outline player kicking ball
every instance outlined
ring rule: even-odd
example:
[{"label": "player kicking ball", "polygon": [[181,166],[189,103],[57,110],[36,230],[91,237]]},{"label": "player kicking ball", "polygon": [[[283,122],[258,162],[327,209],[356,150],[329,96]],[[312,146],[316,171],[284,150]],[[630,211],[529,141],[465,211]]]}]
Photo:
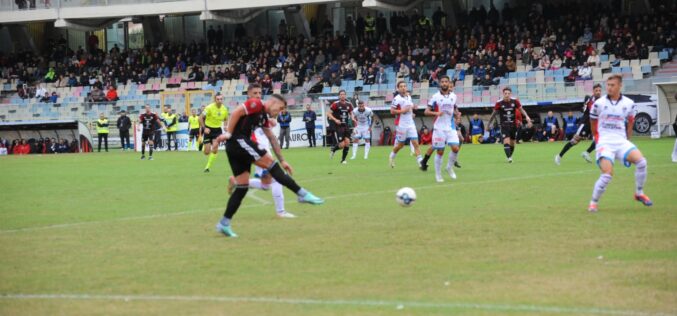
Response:
[{"label": "player kicking ball", "polygon": [[357,100],[358,107],[353,110],[353,116],[357,122],[355,132],[353,136],[353,146],[352,155],[350,159],[355,160],[359,146],[359,142],[362,138],[365,142],[364,159],[368,159],[368,155],[370,150],[371,136],[371,129],[373,113],[371,109],[366,107],[363,100]]},{"label": "player kicking ball", "polygon": [[[582,140],[587,138],[591,134],[589,117],[591,108],[595,101],[597,101],[601,96],[602,89],[600,84],[596,84],[593,88],[593,95],[590,97],[586,97],[583,107],[583,115],[581,118],[579,126],[576,133],[572,139],[564,145],[560,153],[555,156],[555,163],[560,166],[561,159],[568,150],[577,144]],[[587,162],[591,163],[592,161],[590,153],[595,150],[595,142],[593,141],[586,151],[584,151],[581,155]]]},{"label": "player kicking ball", "polygon": [[[282,218],[295,218],[295,215],[285,210],[284,192],[281,184],[274,180],[267,170],[258,166],[255,166],[254,178],[249,179],[249,188],[262,190],[266,191],[270,189],[274,203],[277,217]],[[263,129],[257,127],[252,135],[252,140],[258,144],[259,148],[270,152],[271,147],[270,142]],[[262,88],[258,83],[254,83],[248,86],[247,93],[248,98],[261,99],[262,93]],[[235,187],[235,179],[232,175],[229,179],[228,193],[232,194]],[[268,119],[271,128],[275,126],[277,121]],[[279,148],[279,141],[277,145]]]},{"label": "player kicking ball", "polygon": [[635,180],[636,184],[634,198],[646,206],[652,206],[652,201],[642,192],[647,178],[647,162],[640,151],[629,140],[632,134],[632,129],[634,121],[635,105],[633,101],[621,94],[622,80],[621,75],[612,75],[607,79],[606,84],[607,95],[602,97],[594,103],[590,112],[591,127],[596,143],[596,157],[601,173],[594,187],[591,201],[588,208],[588,212],[597,212],[599,200],[613,177],[613,165],[615,160],[622,161],[626,168],[635,163]]},{"label": "player kicking ball", "polygon": [[[460,149],[460,142],[456,128],[455,119],[460,117],[456,103],[457,97],[453,91],[453,85],[448,76],[444,75],[439,79],[440,86],[440,90],[432,96],[425,111],[425,115],[434,117],[432,141],[432,145],[426,154],[426,158],[429,158],[434,149],[437,152],[434,159],[436,181],[439,183],[445,182],[441,174],[441,169],[445,147],[450,146],[451,150],[445,170],[446,170],[452,179],[456,179],[456,175],[453,169],[455,163]],[[423,165],[428,162],[425,158],[420,167],[423,169]]]},{"label": "player kicking ball", "polygon": [[532,128],[532,121],[518,100],[512,97],[512,90],[508,86],[502,89],[503,94],[503,98],[495,104],[494,109],[490,118],[488,126],[492,126],[494,120],[498,115],[501,128],[501,132],[503,137],[504,150],[508,163],[512,163],[516,144],[517,130],[521,122],[517,115],[519,114],[527,120],[527,127]]},{"label": "player kicking ball", "polygon": [[395,158],[397,154],[404,146],[408,139],[414,147],[415,153],[417,157],[417,161],[419,166],[421,165],[422,159],[418,142],[418,133],[415,125],[413,112],[416,108],[407,90],[407,85],[404,81],[397,82],[397,90],[398,94],[394,97],[390,110],[391,114],[396,115],[395,121],[396,129],[396,139],[395,144],[389,157],[389,163],[391,168],[395,168]]},{"label": "player kicking ball", "polygon": [[[296,193],[299,202],[320,205],[325,201],[302,188],[291,178],[294,169],[285,161],[280,148],[276,141],[269,122],[269,117],[276,117],[282,109],[286,107],[286,100],[280,94],[273,94],[264,104],[258,99],[249,99],[233,111],[227,126],[227,131],[220,139],[226,139],[226,151],[234,178],[234,185],[223,217],[216,226],[218,231],[229,237],[237,237],[231,226],[231,222],[249,188],[250,169],[252,164],[264,169],[279,183]],[[275,160],[265,149],[261,149],[251,138],[252,132],[257,128],[262,128],[265,135],[273,146],[273,150],[279,162]]]}]

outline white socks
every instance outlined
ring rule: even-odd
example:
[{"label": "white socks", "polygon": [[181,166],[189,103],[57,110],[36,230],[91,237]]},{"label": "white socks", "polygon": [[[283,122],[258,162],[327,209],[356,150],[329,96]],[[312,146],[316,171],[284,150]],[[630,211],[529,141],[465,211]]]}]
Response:
[{"label": "white socks", "polygon": [[440,177],[441,175],[441,167],[443,159],[443,155],[442,155],[435,153],[434,152],[435,158],[434,156],[434,161],[435,173],[437,177]]},{"label": "white socks", "polygon": [[285,211],[284,206],[284,199],[283,186],[276,181],[274,179],[271,185],[271,191],[277,213],[282,213]]},{"label": "white socks", "polygon": [[268,190],[270,186],[262,183],[261,179],[257,178],[251,178],[253,179],[249,179],[249,188],[263,190]]},{"label": "white socks", "polygon": [[647,176],[647,164],[646,159],[642,158],[641,160],[636,163],[635,177],[636,183],[636,194],[640,195],[643,194],[643,189]]},{"label": "white socks", "polygon": [[605,191],[607,186],[613,177],[610,174],[602,173],[596,182],[593,191],[592,198],[591,202],[597,203]]},{"label": "white socks", "polygon": [[677,162],[677,138],[675,141],[675,144],[673,148],[672,159],[673,162]]},{"label": "white socks", "polygon": [[412,154],[416,153],[415,152],[415,148],[412,142],[410,140],[410,149]]},{"label": "white socks", "polygon": [[419,165],[420,165],[423,159],[422,155],[418,154],[420,155],[417,155],[417,161]]},{"label": "white socks", "polygon": [[449,169],[453,168],[454,165],[457,159],[458,154],[457,152],[453,152],[453,151],[454,150],[450,151],[446,168]]},{"label": "white socks", "polygon": [[391,152],[389,158],[391,159],[395,159],[395,158],[397,154],[395,152]]},{"label": "white socks", "polygon": [[364,158],[367,159],[368,157],[369,152],[371,145],[370,147],[370,142],[366,142],[365,145],[365,151]]},{"label": "white socks", "polygon": [[355,159],[355,158],[357,154],[359,144],[357,143],[353,143],[352,148],[352,155],[351,159]]}]

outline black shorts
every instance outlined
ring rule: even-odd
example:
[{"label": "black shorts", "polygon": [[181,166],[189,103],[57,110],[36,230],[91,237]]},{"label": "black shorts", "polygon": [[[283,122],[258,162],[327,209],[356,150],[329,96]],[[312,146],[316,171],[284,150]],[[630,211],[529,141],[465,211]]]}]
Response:
[{"label": "black shorts", "polygon": [[143,129],[142,136],[142,141],[145,142],[150,141],[154,141],[154,137],[155,133],[154,131],[144,130]]},{"label": "black shorts", "polygon": [[353,130],[353,129],[347,126],[343,125],[338,125],[340,126],[336,126],[335,133],[335,135],[337,143],[343,141],[344,139],[348,139],[352,138]]},{"label": "black shorts", "polygon": [[260,149],[258,144],[249,138],[232,138],[226,142],[226,151],[233,175],[237,176],[245,172],[249,172],[253,163],[267,154],[266,149]]},{"label": "black shorts", "polygon": [[591,134],[591,129],[590,124],[580,124],[575,134],[577,136],[581,138],[588,138]]},{"label": "black shorts", "polygon": [[503,138],[509,138],[513,140],[517,139],[516,138],[517,132],[517,127],[514,122],[509,122],[511,123],[505,123],[501,124],[501,131]]},{"label": "black shorts", "polygon": [[210,129],[210,133],[205,133],[203,136],[203,143],[210,143],[220,135],[222,134],[222,130],[219,126],[219,128],[208,128]]},{"label": "black shorts", "polygon": [[199,135],[200,129],[198,128],[194,129],[190,129],[189,134],[189,138],[195,138],[199,137]]}]

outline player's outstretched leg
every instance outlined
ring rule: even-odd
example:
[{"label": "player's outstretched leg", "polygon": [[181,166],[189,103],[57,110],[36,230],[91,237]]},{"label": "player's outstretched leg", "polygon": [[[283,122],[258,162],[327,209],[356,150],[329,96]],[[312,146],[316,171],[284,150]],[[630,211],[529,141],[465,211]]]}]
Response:
[{"label": "player's outstretched leg", "polygon": [[560,152],[560,153],[555,156],[555,163],[560,166],[561,160],[561,159],[569,149],[576,145],[578,142],[578,137],[574,136],[570,141],[566,143]]},{"label": "player's outstretched leg", "polygon": [[593,141],[586,151],[582,152],[581,155],[588,163],[592,163],[592,158],[590,157],[590,153],[595,150],[596,146],[596,143]]},{"label": "player's outstretched leg", "polygon": [[428,162],[433,152],[434,151],[433,146],[430,146],[426,152],[420,164],[420,169],[423,171],[427,171],[428,167]]},{"label": "player's outstretched leg", "polygon": [[140,159],[142,160],[145,159],[145,152],[146,142],[142,142],[141,151],[142,151],[142,155]]},{"label": "player's outstretched leg", "polygon": [[627,163],[631,163],[635,164],[636,168],[635,173],[635,190],[634,199],[640,202],[646,206],[652,206],[653,203],[647,195],[645,195],[643,189],[646,181],[647,175],[647,162],[639,150],[635,149],[630,152],[627,157]]},{"label": "player's outstretched leg", "polygon": [[596,182],[594,186],[591,200],[588,209],[589,212],[597,212],[598,208],[597,205],[601,197],[606,190],[607,186],[611,182],[613,174],[613,166],[612,162],[609,158],[601,157],[598,161],[600,168],[601,172],[600,176]]},{"label": "player's outstretched leg", "polygon": [[364,155],[364,159],[368,159],[368,157],[371,145],[371,141],[370,140],[366,140],[365,142]]},{"label": "player's outstretched leg", "polygon": [[[232,193],[229,198],[225,212],[223,217],[216,226],[217,230],[223,234],[228,237],[237,237],[237,234],[232,230],[231,225],[231,221],[233,217],[239,208],[243,199],[246,195],[249,188],[248,183],[241,183],[239,184],[235,184]],[[248,172],[247,175],[248,178]]]},{"label": "player's outstretched leg", "polygon": [[295,215],[285,210],[284,201],[284,196],[283,189],[282,185],[277,182],[273,180],[271,184],[271,190],[276,210],[276,215],[280,218],[296,218]]},{"label": "player's outstretched leg", "polygon": [[270,175],[280,184],[286,187],[297,194],[299,203],[307,203],[315,205],[323,204],[324,200],[314,195],[301,187],[287,174],[283,171],[278,162],[273,160],[268,154],[257,161],[256,164],[260,166],[268,164],[267,169]]},{"label": "player's outstretched leg", "polygon": [[435,172],[436,182],[440,183],[444,182],[444,180],[441,174],[441,167],[443,159],[443,150],[438,150],[436,154],[435,153],[434,164]]},{"label": "player's outstretched leg", "polygon": [[350,159],[353,160],[356,158],[357,153],[359,146],[359,141],[355,142],[353,142],[352,147],[352,155]]}]

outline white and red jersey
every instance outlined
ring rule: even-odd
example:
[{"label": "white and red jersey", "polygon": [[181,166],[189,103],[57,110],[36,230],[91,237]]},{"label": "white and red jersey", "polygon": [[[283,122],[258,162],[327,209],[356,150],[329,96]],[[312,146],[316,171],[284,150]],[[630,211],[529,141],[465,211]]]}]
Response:
[{"label": "white and red jersey", "polygon": [[441,92],[437,92],[429,99],[428,106],[431,111],[442,112],[442,116],[435,117],[433,126],[434,130],[447,131],[456,129],[455,120],[455,113],[457,97],[454,92],[450,92],[447,94],[442,94]]},{"label": "white and red jersey", "polygon": [[[413,114],[413,109],[411,111],[396,115],[395,120],[395,124],[397,127],[404,128],[415,127],[415,124]],[[401,110],[412,108],[414,107],[412,100],[410,95],[402,97],[399,93],[393,100],[391,105],[392,109]]]},{"label": "white and red jersey", "polygon": [[627,124],[634,119],[636,108],[634,101],[631,99],[622,95],[617,101],[613,101],[606,95],[595,101],[590,111],[590,120],[597,120],[597,139],[598,143],[612,143],[621,140],[627,140]]}]

